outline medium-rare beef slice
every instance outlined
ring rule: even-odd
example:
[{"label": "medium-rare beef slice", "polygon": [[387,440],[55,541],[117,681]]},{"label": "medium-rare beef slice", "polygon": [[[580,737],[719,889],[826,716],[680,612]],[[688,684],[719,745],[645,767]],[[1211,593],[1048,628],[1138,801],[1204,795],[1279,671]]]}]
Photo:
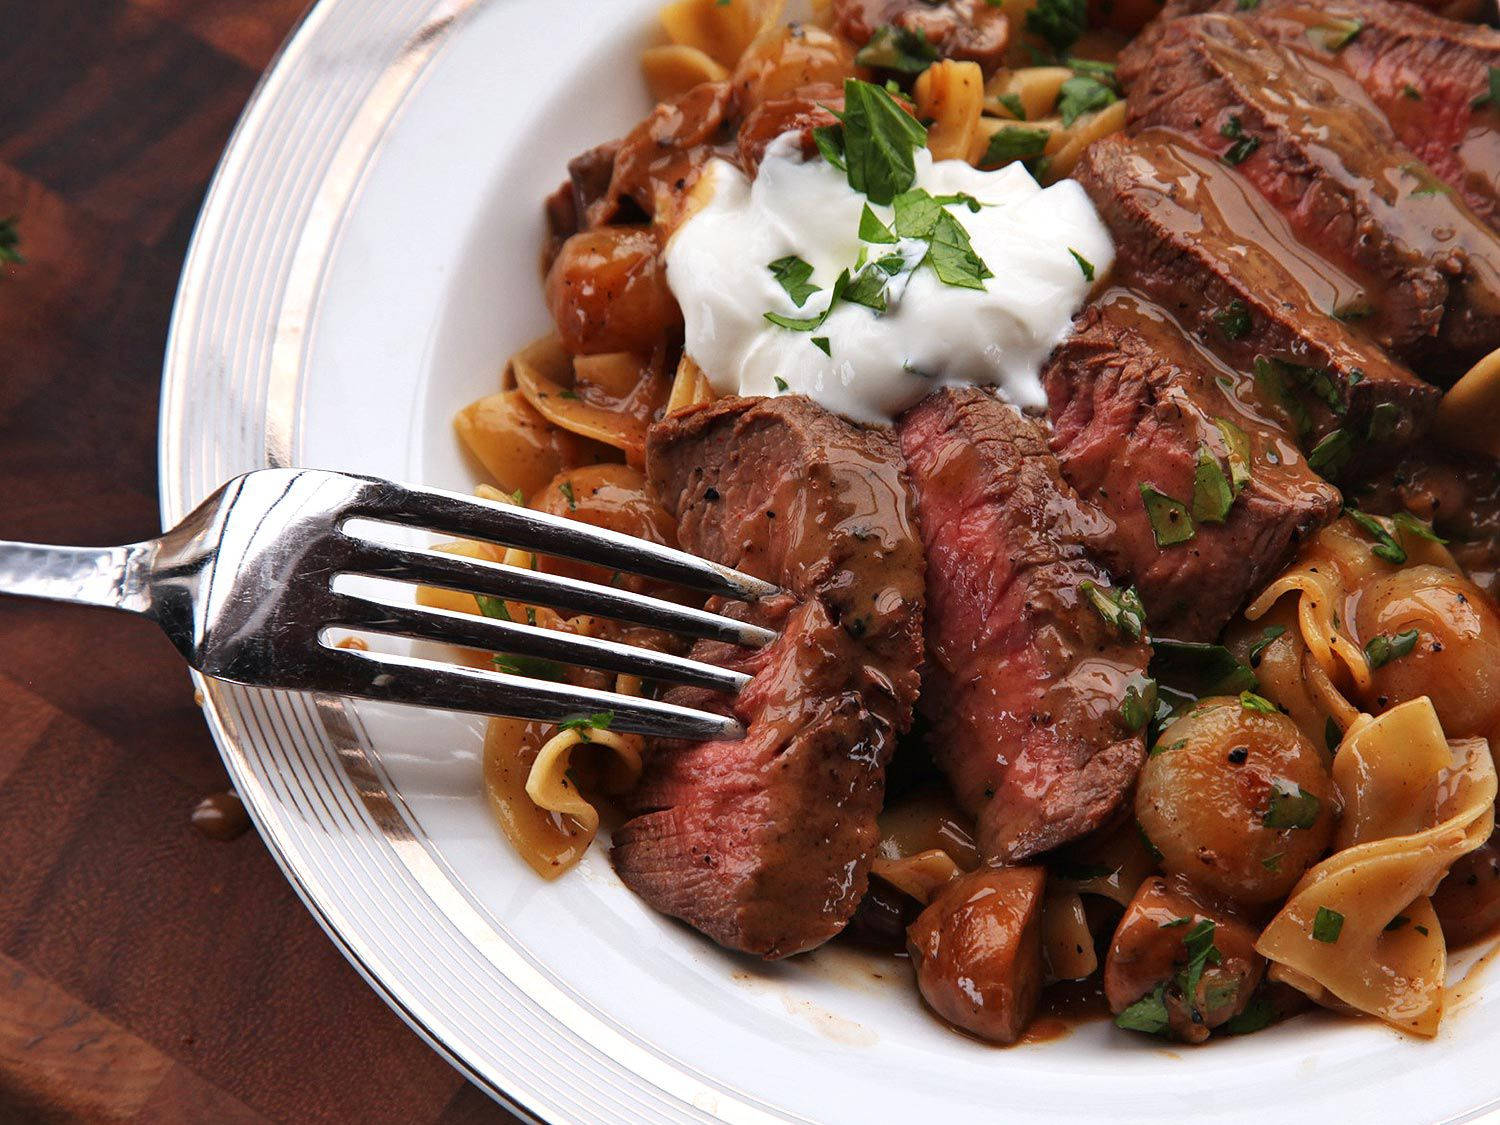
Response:
[{"label": "medium-rare beef slice", "polygon": [[1448,19],[1401,0],[1262,0],[1248,9],[1237,0],[1169,0],[1157,20],[1121,55],[1120,72],[1123,80],[1132,81],[1149,62],[1152,44],[1167,20],[1193,12],[1220,11],[1248,21],[1264,36],[1330,62],[1358,81],[1383,113],[1400,141],[1464,199],[1473,211],[1493,228],[1500,222],[1500,105],[1489,98],[1489,69],[1500,66],[1500,31],[1490,27]]},{"label": "medium-rare beef slice", "polygon": [[769,399],[729,398],[670,418],[652,427],[647,448],[647,472],[660,501],[677,516],[683,548],[778,584],[784,593],[752,606],[714,605],[779,631],[778,641],[753,652],[714,642],[698,642],[692,654],[700,660],[741,669],[754,678],[737,699],[691,687],[674,689],[665,698],[691,706],[735,713],[749,730],[743,741],[654,744],[632,803],[637,814],[614,834],[613,861],[623,880],[654,907],[688,922],[727,947],[775,959],[812,948],[840,931],[864,894],[884,788],[884,769],[897,735],[909,726],[922,663],[923,562],[905,470],[892,432],[854,427],[800,396]]},{"label": "medium-rare beef slice", "polygon": [[1269,416],[1251,379],[1223,367],[1191,342],[1165,311],[1117,288],[1081,313],[1073,333],[1053,354],[1043,374],[1054,428],[1053,445],[1068,483],[1109,517],[1114,526],[1099,548],[1113,569],[1136,582],[1154,632],[1186,640],[1212,640],[1238,608],[1282,568],[1301,541],[1338,515],[1340,493],[1311,470],[1289,435]]},{"label": "medium-rare beef slice", "polygon": [[1430,440],[1408,450],[1405,456],[1362,482],[1349,498],[1350,503],[1373,514],[1392,515],[1405,510],[1432,524],[1436,533],[1445,538],[1450,552],[1475,584],[1500,601],[1500,462],[1482,454],[1448,449]]},{"label": "medium-rare beef slice", "polygon": [[1470,362],[1500,344],[1500,244],[1493,233],[1400,142],[1354,79],[1321,61],[1265,40],[1246,21],[1216,13],[1179,18],[1165,25],[1150,63],[1138,75],[1128,94],[1134,128],[1158,126],[1176,130],[1214,156],[1230,162],[1286,217],[1293,232],[1311,249],[1352,275],[1365,288],[1362,303],[1336,312],[1431,378],[1450,381]]},{"label": "medium-rare beef slice", "polygon": [[1105,823],[1130,790],[1144,756],[1143,738],[1129,728],[1120,710],[1128,691],[1144,673],[1148,650],[1107,621],[1099,609],[1122,595],[1084,544],[1105,534],[1106,521],[1082,504],[1063,480],[1040,426],[990,394],[973,388],[934,393],[903,416],[898,427],[918,501],[918,516],[928,557],[928,666],[921,706],[931,725],[929,745],[961,805],[976,817],[980,850],[987,858],[1016,861],[1060,845]]},{"label": "medium-rare beef slice", "polygon": [[1253,372],[1258,361],[1294,400],[1289,422],[1309,446],[1342,429],[1351,448],[1374,439],[1382,457],[1423,431],[1438,400],[1438,392],[1327,312],[1358,297],[1358,283],[1299,243],[1281,218],[1233,168],[1174,140],[1166,130],[1145,130],[1137,135],[1108,137],[1088,147],[1074,172],[1107,223],[1117,245],[1115,280],[1149,296],[1234,370]]}]

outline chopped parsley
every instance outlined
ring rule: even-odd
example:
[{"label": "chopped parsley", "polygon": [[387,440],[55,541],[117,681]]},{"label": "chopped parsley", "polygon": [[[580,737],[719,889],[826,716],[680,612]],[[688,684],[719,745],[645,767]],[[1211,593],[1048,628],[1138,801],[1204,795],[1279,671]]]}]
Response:
[{"label": "chopped parsley", "polygon": [[1203,642],[1188,642],[1165,638],[1153,638],[1150,672],[1159,680],[1199,698],[1217,695],[1230,695],[1257,687],[1257,680],[1252,670],[1241,662],[1223,645]]},{"label": "chopped parsley", "polygon": [[1234,142],[1224,154],[1222,159],[1228,164],[1237,166],[1249,158],[1261,146],[1261,138],[1245,133],[1240,116],[1232,113],[1220,129],[1220,135]]},{"label": "chopped parsley", "polygon": [[1273,781],[1268,808],[1260,820],[1263,826],[1275,829],[1309,829],[1316,823],[1321,809],[1321,801],[1313,794],[1309,793],[1300,786],[1282,777]]},{"label": "chopped parsley", "polygon": [[1316,912],[1312,927],[1312,935],[1314,940],[1328,944],[1336,943],[1340,935],[1344,921],[1344,915],[1321,905]]},{"label": "chopped parsley", "polygon": [[1307,34],[1310,39],[1327,51],[1336,52],[1341,50],[1359,36],[1365,25],[1363,20],[1356,18],[1333,18],[1326,23],[1308,29]]},{"label": "chopped parsley", "polygon": [[898,242],[898,238],[872,210],[867,202],[862,211],[859,228],[859,238],[864,242],[879,244],[894,244]]},{"label": "chopped parsley", "polygon": [[1252,466],[1250,442],[1247,434],[1235,424],[1222,418],[1217,418],[1213,421],[1225,442],[1230,473],[1230,484],[1236,496],[1250,480],[1252,473]]},{"label": "chopped parsley", "polygon": [[1419,924],[1413,926],[1413,929],[1424,937],[1429,936],[1429,931],[1427,927]]},{"label": "chopped parsley", "polygon": [[1236,0],[1236,9],[1240,11],[1246,11],[1253,10],[1259,7],[1260,0]]},{"label": "chopped parsley", "polygon": [[1082,35],[1088,25],[1086,0],[1039,0],[1035,7],[1028,11],[1025,18],[1025,30],[1043,40],[1059,55],[1064,54]]},{"label": "chopped parsley", "polygon": [[1420,635],[1418,629],[1412,628],[1392,635],[1378,634],[1365,645],[1365,652],[1372,670],[1382,667],[1393,660],[1406,656],[1413,651]]},{"label": "chopped parsley", "polygon": [[1402,511],[1392,515],[1391,520],[1398,530],[1424,540],[1440,544],[1446,544],[1448,540],[1436,534],[1432,526],[1409,512]]},{"label": "chopped parsley", "polygon": [[980,162],[982,167],[994,168],[1018,159],[1027,160],[1042,156],[1049,136],[1048,130],[1008,126],[1000,129],[991,137],[985,153]]},{"label": "chopped parsley", "polygon": [[1268,645],[1287,632],[1286,626],[1274,625],[1265,628],[1249,649],[1248,658],[1252,668],[1257,666]]},{"label": "chopped parsley", "polygon": [[779,376],[774,376],[773,380],[777,390],[782,393],[787,392],[789,385],[785,379]]},{"label": "chopped parsley", "polygon": [[1158,490],[1152,485],[1142,482],[1138,487],[1149,519],[1157,547],[1164,548],[1192,540],[1196,533],[1192,518],[1186,505]]},{"label": "chopped parsley", "polygon": [[1126,1008],[1115,1017],[1116,1026],[1126,1030],[1131,1030],[1154,1034],[1160,1034],[1167,1029],[1169,1021],[1164,996],[1166,984],[1159,984],[1154,991]]},{"label": "chopped parsley", "polygon": [[1371,548],[1371,553],[1376,557],[1398,566],[1405,563],[1408,557],[1406,552],[1394,537],[1378,519],[1351,507],[1346,506],[1343,513],[1362,530],[1376,540],[1376,545]]},{"label": "chopped parsley", "polygon": [[973,249],[968,233],[951,212],[944,208],[938,217],[925,261],[945,284],[957,287],[984,290],[984,280],[995,276]]},{"label": "chopped parsley", "polygon": [[862,66],[909,75],[919,75],[939,59],[939,52],[921,29],[910,30],[887,24],[877,28],[867,43],[855,56],[855,61]]},{"label": "chopped parsley", "polygon": [[1015,120],[1022,121],[1028,120],[1024,105],[1018,93],[1011,92],[997,95],[996,100]]},{"label": "chopped parsley", "polygon": [[1347,465],[1353,455],[1355,444],[1353,436],[1349,431],[1341,428],[1333,430],[1317,443],[1308,455],[1308,466],[1325,477],[1336,477]]},{"label": "chopped parsley", "polygon": [[1108,85],[1091,76],[1076,74],[1063,82],[1060,89],[1057,108],[1065,128],[1070,127],[1083,115],[1102,109],[1119,100],[1118,94]]},{"label": "chopped parsley", "polygon": [[16,216],[0,218],[0,263],[11,264],[24,264],[25,260],[19,251],[20,239]]},{"label": "chopped parsley", "polygon": [[1247,689],[1240,693],[1239,700],[1243,709],[1262,714],[1279,714],[1279,709],[1271,701]]},{"label": "chopped parsley", "polygon": [[612,724],[614,717],[614,711],[603,711],[584,716],[576,716],[565,719],[558,724],[558,730],[563,731],[576,731],[582,741],[590,741],[589,730],[608,730]]},{"label": "chopped parsley", "polygon": [[841,116],[842,150],[849,185],[877,204],[890,204],[898,194],[910,188],[915,177],[914,151],[926,144],[926,129],[915,119],[882,87],[851,78],[845,80],[845,108]]},{"label": "chopped parsley", "polygon": [[576,498],[573,486],[571,481],[563,481],[558,487],[560,491],[567,501],[570,510],[576,510],[577,506]]},{"label": "chopped parsley", "polygon": [[[563,677],[562,665],[544,658],[512,654],[497,654],[492,661],[495,671],[526,676],[536,679],[559,680]],[[476,595],[476,601],[482,614],[488,618],[510,622],[514,621],[504,599],[487,595]],[[532,607],[528,607],[528,616],[534,614]]]},{"label": "chopped parsley", "polygon": [[787,293],[797,307],[801,308],[812,294],[820,291],[820,287],[809,282],[813,272],[813,266],[796,255],[790,255],[769,263],[768,268],[775,279]]},{"label": "chopped parsley", "polygon": [[1205,445],[1200,445],[1197,454],[1191,512],[1193,519],[1201,523],[1223,523],[1233,503],[1234,496],[1229,479],[1226,475],[1216,455]]},{"label": "chopped parsley", "polygon": [[1387,441],[1395,437],[1401,428],[1402,416],[1400,408],[1394,403],[1385,402],[1377,404],[1372,411],[1367,433],[1368,439],[1373,442]]},{"label": "chopped parsley", "polygon": [[[811,338],[811,343],[822,351],[831,358],[831,342],[828,336],[819,336]],[[784,384],[781,389],[785,389]]]},{"label": "chopped parsley", "polygon": [[1235,297],[1225,306],[1217,310],[1213,315],[1214,320],[1227,340],[1236,341],[1244,338],[1252,331],[1253,323],[1248,306],[1240,298]]},{"label": "chopped parsley", "polygon": [[1142,730],[1155,715],[1157,703],[1157,685],[1155,679],[1143,678],[1128,685],[1119,710],[1122,719],[1129,730],[1135,732]]},{"label": "chopped parsley", "polygon": [[1081,590],[1103,619],[1130,639],[1139,640],[1145,635],[1145,611],[1137,591],[1132,587],[1117,589],[1102,587],[1090,580],[1085,580],[1081,585]]},{"label": "chopped parsley", "polygon": [[[1243,1011],[1230,1018],[1221,1027],[1229,1035],[1240,1035],[1249,1034],[1262,1030],[1275,1020],[1275,1009],[1268,995],[1262,991],[1253,995]],[[1242,4],[1246,1],[1240,0]]]},{"label": "chopped parsley", "polygon": [[1096,271],[1094,265],[1075,250],[1069,246],[1068,251],[1078,265],[1086,281],[1093,282],[1096,276]]},{"label": "chopped parsley", "polygon": [[1306,409],[1293,393],[1284,366],[1264,356],[1256,356],[1254,362],[1254,374],[1257,387],[1265,397],[1284,411],[1292,424],[1298,437],[1306,437],[1313,428],[1312,420]]},{"label": "chopped parsley", "polygon": [[1397,930],[1410,923],[1411,919],[1407,916],[1398,914],[1384,927],[1384,931],[1388,932]]},{"label": "chopped parsley", "polygon": [[1487,89],[1475,98],[1472,104],[1476,108],[1488,105],[1500,108],[1500,67],[1491,66],[1487,67]]},{"label": "chopped parsley", "polygon": [[1278,852],[1264,858],[1261,861],[1263,868],[1274,873],[1279,873],[1281,862],[1284,857],[1284,852]]},{"label": "chopped parsley", "polygon": [[1177,982],[1187,1003],[1197,1012],[1197,992],[1205,967],[1209,964],[1220,964],[1223,958],[1213,941],[1216,925],[1211,919],[1202,919],[1189,929],[1182,940],[1188,956],[1187,964],[1177,973]]}]

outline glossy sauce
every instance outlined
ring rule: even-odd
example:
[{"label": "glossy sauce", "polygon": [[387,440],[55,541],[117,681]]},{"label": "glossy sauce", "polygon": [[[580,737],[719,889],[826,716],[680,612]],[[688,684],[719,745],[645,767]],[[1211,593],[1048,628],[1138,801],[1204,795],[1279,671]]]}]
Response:
[{"label": "glossy sauce", "polygon": [[251,823],[247,812],[237,792],[230,790],[205,797],[193,810],[191,816],[192,826],[203,835],[211,839],[222,841],[234,840],[250,829]]},{"label": "glossy sauce", "polygon": [[1060,982],[1044,987],[1036,1015],[1015,1045],[1024,1045],[1051,1042],[1065,1037],[1079,1026],[1112,1018],[1100,974],[1085,980]]}]

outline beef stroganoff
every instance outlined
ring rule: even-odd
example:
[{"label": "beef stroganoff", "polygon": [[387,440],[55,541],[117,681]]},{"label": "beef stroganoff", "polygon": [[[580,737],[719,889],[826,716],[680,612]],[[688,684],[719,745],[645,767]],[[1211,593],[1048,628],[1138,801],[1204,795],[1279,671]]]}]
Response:
[{"label": "beef stroganoff", "polygon": [[[778,634],[760,651],[700,640],[690,654],[750,677],[739,697],[674,687],[663,698],[737,716],[748,732],[739,742],[655,743],[612,731],[610,713],[581,714],[557,726],[494,718],[485,737],[484,781],[498,824],[538,876],[559,878],[607,834],[615,872],[642,899],[730,949],[773,959],[848,940],[909,958],[925,1005],[957,1028],[992,1043],[1016,1043],[1053,995],[1093,988],[1124,1031],[1191,1042],[1256,1032],[1313,1004],[1429,1037],[1441,1023],[1449,949],[1500,931],[1493,742],[1500,724],[1500,152],[1500,34],[1465,0],[1437,12],[1403,0],[1170,0],[1169,4],[1027,0],[677,0],[660,13],[665,40],[641,58],[655,108],[633,131],[576,157],[547,209],[544,291],[555,332],[516,351],[496,392],[457,414],[457,435],[490,480],[480,494],[687,549],[772,582],[781,592],[756,604],[712,604]],[[498,599],[422,589],[425,604],[680,652],[685,642],[646,629]],[[462,658],[515,675],[645,695],[657,684],[477,651]],[[446,551],[683,598],[643,579],[473,541]]]}]

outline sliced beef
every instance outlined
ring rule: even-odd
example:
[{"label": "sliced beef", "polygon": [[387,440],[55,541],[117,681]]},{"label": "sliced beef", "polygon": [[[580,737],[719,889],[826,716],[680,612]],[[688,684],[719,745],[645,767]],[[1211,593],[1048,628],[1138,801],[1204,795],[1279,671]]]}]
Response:
[{"label": "sliced beef", "polygon": [[1295,403],[1293,425],[1305,425],[1309,443],[1342,429],[1353,439],[1368,440],[1373,425],[1385,451],[1422,433],[1438,399],[1438,392],[1329,313],[1360,299],[1359,286],[1350,276],[1302,246],[1276,211],[1232,167],[1175,141],[1169,132],[1148,129],[1134,136],[1109,137],[1087,148],[1074,172],[1110,228],[1118,248],[1115,278],[1170,311],[1179,323],[1231,367],[1247,373],[1270,361]]},{"label": "sliced beef", "polygon": [[923,564],[902,457],[891,432],[857,428],[799,396],[763,400],[731,398],[659,422],[650,432],[647,473],[663,505],[677,517],[683,548],[778,584],[785,593],[752,607],[726,606],[780,632],[779,640],[754,653],[701,641],[692,652],[698,659],[742,669],[754,678],[736,700],[694,688],[674,689],[668,700],[736,714],[749,730],[743,741],[655,745],[633,800],[637,814],[614,834],[613,860],[623,880],[655,908],[685,920],[727,947],[775,959],[812,948],[840,931],[863,896],[888,759],[897,734],[909,726],[922,658]]},{"label": "sliced beef", "polygon": [[1106,621],[1098,607],[1121,595],[1084,545],[1105,535],[1108,522],[1079,502],[1061,476],[1040,426],[985,391],[966,389],[935,393],[906,414],[897,426],[918,499],[919,520],[928,558],[928,670],[922,708],[930,724],[929,745],[961,805],[977,819],[979,849],[985,857],[1016,861],[1062,844],[1106,822],[1130,788],[1145,754],[1142,737],[1128,729],[1119,710],[1132,680],[1144,671],[1147,649]]},{"label": "sliced beef", "polygon": [[1150,59],[1140,66],[1128,94],[1134,127],[1160,126],[1180,132],[1215,157],[1234,163],[1307,246],[1354,277],[1364,289],[1363,304],[1338,311],[1364,332],[1434,379],[1451,380],[1469,363],[1500,344],[1500,246],[1493,233],[1410,152],[1397,142],[1387,123],[1356,81],[1322,61],[1268,41],[1243,20],[1218,13],[1177,18],[1164,26]]},{"label": "sliced beef", "polygon": [[1001,66],[1010,37],[1010,21],[1000,7],[983,0],[833,0],[835,30],[856,45],[865,46],[880,28],[888,25],[901,30],[922,34],[943,58],[977,62],[987,75]]},{"label": "sliced beef", "polygon": [[[1296,444],[1259,402],[1259,393],[1248,377],[1222,366],[1190,341],[1167,312],[1123,290],[1111,290],[1079,317],[1073,334],[1055,351],[1043,373],[1054,427],[1053,445],[1068,483],[1110,518],[1113,527],[1098,547],[1113,568],[1136,582],[1154,631],[1186,640],[1211,640],[1244,601],[1283,568],[1299,542],[1338,515],[1340,494],[1311,470]],[[1243,482],[1225,512],[1213,486],[1227,480],[1233,491],[1237,465]]]},{"label": "sliced beef", "polygon": [[[1237,14],[1267,37],[1334,64],[1359,82],[1384,114],[1399,139],[1493,228],[1500,220],[1500,105],[1489,102],[1489,68],[1500,66],[1500,30],[1449,19],[1402,0],[1264,0],[1244,11],[1238,0],[1171,0],[1145,38],[1153,38],[1166,21],[1179,15],[1208,10]],[[1150,42],[1132,43],[1122,57],[1121,72],[1131,80],[1150,59]],[[1339,32],[1356,27],[1359,31],[1345,41]]]},{"label": "sliced beef", "polygon": [[1437,533],[1448,540],[1448,548],[1474,583],[1500,601],[1500,463],[1480,454],[1451,451],[1431,442],[1409,450],[1404,457],[1362,482],[1349,500],[1362,509],[1382,516],[1407,511],[1432,524]]}]

